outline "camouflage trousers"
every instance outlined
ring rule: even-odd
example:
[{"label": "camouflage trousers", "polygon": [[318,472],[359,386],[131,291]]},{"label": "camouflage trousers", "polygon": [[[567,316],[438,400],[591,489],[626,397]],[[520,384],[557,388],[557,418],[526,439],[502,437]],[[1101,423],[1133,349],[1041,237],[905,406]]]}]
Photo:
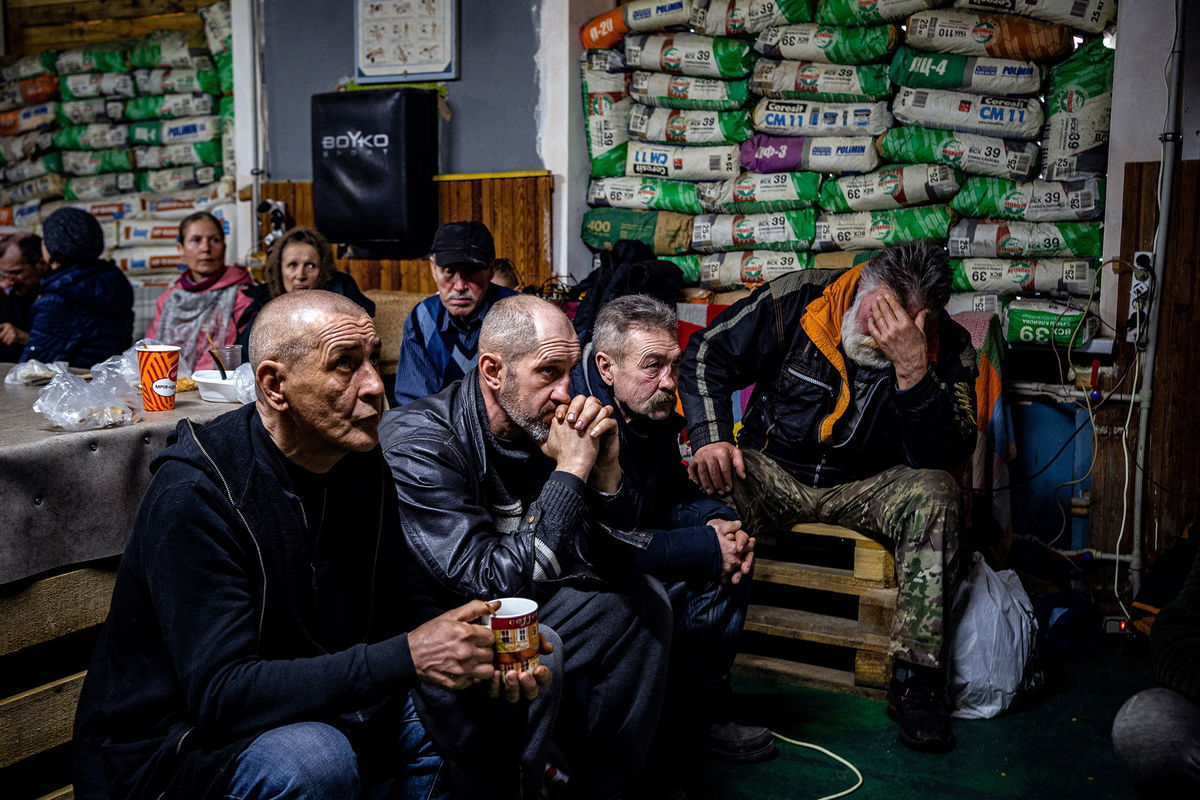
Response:
[{"label": "camouflage trousers", "polygon": [[841,525],[867,535],[888,547],[894,554],[898,593],[896,613],[889,638],[892,657],[926,667],[941,667],[946,613],[953,598],[959,565],[956,557],[961,510],[961,490],[949,472],[897,466],[866,479],[819,489],[801,483],[776,461],[756,450],[742,450],[747,478],[734,480],[733,499],[748,532],[783,531],[800,522],[818,522]]}]

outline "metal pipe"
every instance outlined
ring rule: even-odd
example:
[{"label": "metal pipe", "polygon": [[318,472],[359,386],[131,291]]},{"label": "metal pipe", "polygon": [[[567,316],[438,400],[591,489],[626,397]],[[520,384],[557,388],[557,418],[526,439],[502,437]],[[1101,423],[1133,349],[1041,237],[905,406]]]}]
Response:
[{"label": "metal pipe", "polygon": [[[1085,401],[1089,395],[1081,390],[1070,388],[1066,385],[1035,382],[1012,381],[1005,384],[1005,390],[1012,394],[1023,396],[1048,396],[1066,401],[1076,399]],[[1104,399],[1120,402],[1136,402],[1141,398],[1136,394],[1114,394],[1104,395]]]},{"label": "metal pipe", "polygon": [[[1143,375],[1140,393],[1138,432],[1134,471],[1140,463],[1145,468],[1160,316],[1164,300],[1166,252],[1170,228],[1170,216],[1176,164],[1181,136],[1179,128],[1179,105],[1185,22],[1185,0],[1175,0],[1175,31],[1170,54],[1166,121],[1162,135],[1162,158],[1158,199],[1158,218],[1154,240],[1153,265],[1154,286],[1148,323]],[[1131,567],[1131,586],[1134,597],[1139,592],[1144,564],[1144,526],[1143,511],[1146,477],[1135,473]]]},{"label": "metal pipe", "polygon": [[262,0],[253,0],[251,4],[252,14],[252,38],[253,44],[251,64],[252,68],[251,93],[252,112],[251,116],[253,152],[250,174],[252,179],[252,205],[253,235],[252,252],[256,252],[264,237],[261,228],[261,215],[258,210],[261,202],[262,150],[261,102],[262,100],[261,61],[263,49],[262,44]]}]

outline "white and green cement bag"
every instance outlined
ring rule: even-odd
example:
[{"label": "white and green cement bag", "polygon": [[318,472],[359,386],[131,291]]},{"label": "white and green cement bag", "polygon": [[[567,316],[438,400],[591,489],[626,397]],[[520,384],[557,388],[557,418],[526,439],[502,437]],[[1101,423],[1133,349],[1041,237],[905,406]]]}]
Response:
[{"label": "white and green cement bag", "polygon": [[126,73],[85,73],[81,74],[62,75],[59,79],[59,91],[62,101],[68,101],[99,97],[124,97],[129,98],[137,96],[137,90],[132,76]]},{"label": "white and green cement bag", "polygon": [[954,4],[956,8],[990,12],[1000,12],[1020,15],[1043,21],[1059,23],[1090,33],[1100,33],[1117,16],[1116,0],[955,0]]},{"label": "white and green cement bag", "polygon": [[68,126],[55,131],[52,136],[53,145],[63,150],[99,150],[125,147],[128,142],[128,128],[125,124],[103,123],[92,123],[92,124]]},{"label": "white and green cement bag", "polygon": [[749,114],[745,111],[717,111],[658,108],[635,103],[630,116],[629,127],[630,135],[639,141],[683,145],[704,145],[738,143],[746,140],[752,133]]},{"label": "white and green cement bag", "polygon": [[115,41],[97,44],[91,44],[59,52],[55,64],[55,72],[60,75],[87,73],[108,73],[125,72],[129,70],[128,51],[129,41]]},{"label": "white and green cement bag", "polygon": [[1008,295],[1026,292],[1061,293],[1086,296],[1094,290],[1097,274],[1096,261],[1088,259],[1035,259],[1021,260],[978,258],[950,260],[954,291],[985,292]]},{"label": "white and green cement bag", "polygon": [[649,245],[656,255],[682,254],[688,251],[691,241],[694,217],[687,215],[663,211],[645,211],[620,208],[592,208],[585,213],[582,225],[582,239],[585,245],[594,250],[610,250],[617,241],[624,239],[639,241]]},{"label": "white and green cement bag", "polygon": [[1044,142],[1043,170],[1047,179],[1068,179],[1082,177],[1104,176],[1107,169],[1109,133],[1112,103],[1113,74],[1115,51],[1104,46],[1102,40],[1098,39],[1083,46],[1069,58],[1052,70],[1047,95],[1048,126]]},{"label": "white and green cement bag", "polygon": [[638,32],[659,31],[670,28],[688,25],[692,12],[693,0],[635,0],[623,5],[623,18],[629,30]]},{"label": "white and green cement bag", "polygon": [[1104,228],[1100,222],[1071,222],[1041,223],[1014,221],[995,222],[973,219],[964,219],[955,224],[949,235],[948,250],[951,258],[983,257],[988,258],[1013,258],[1070,257],[1100,258]]},{"label": "white and green cement bag", "polygon": [[580,63],[581,85],[588,149],[591,160],[591,173],[593,177],[608,177],[620,175],[624,169],[630,114],[633,104],[628,88],[629,78],[627,74],[613,70],[618,63],[623,64],[623,59],[613,50],[585,50]]},{"label": "white and green cement bag", "polygon": [[109,150],[62,151],[63,173],[78,176],[123,172],[133,169],[133,158],[130,149],[107,149]]},{"label": "white and green cement bag", "polygon": [[1094,336],[1099,324],[1098,319],[1086,309],[1076,304],[1068,304],[1042,298],[1017,298],[1007,304],[1003,311],[1002,328],[1006,341],[1049,345],[1052,341],[1058,347],[1079,347],[1088,344]]},{"label": "white and green cement bag", "polygon": [[610,177],[594,179],[590,182],[587,199],[588,204],[594,207],[613,207],[646,210],[661,210],[693,215],[703,213],[704,209],[698,199],[696,182],[673,181],[647,177]]},{"label": "white and green cement bag", "polygon": [[683,275],[685,284],[694,284],[698,283],[700,274],[700,262],[701,256],[694,254],[686,254],[682,255],[662,255],[658,256],[659,259],[675,264],[680,270]]},{"label": "white and green cement bag", "polygon": [[222,142],[214,140],[207,142],[138,147],[133,149],[135,169],[142,170],[221,163],[224,155]]},{"label": "white and green cement bag", "polygon": [[900,86],[923,89],[960,90],[981,94],[1008,96],[1026,96],[1039,94],[1047,73],[1046,67],[1030,61],[918,51],[906,46],[900,46],[891,62],[890,75],[892,82]]},{"label": "white and green cement bag", "polygon": [[1037,181],[1018,183],[997,178],[972,177],[968,179],[950,205],[964,217],[997,218],[1037,222],[1093,220],[1103,217],[1104,180],[1092,178],[1069,181]]},{"label": "white and green cement bag", "polygon": [[821,186],[820,205],[825,211],[833,212],[887,210],[928,203],[945,203],[956,195],[964,180],[963,174],[954,167],[941,164],[915,164],[906,166],[892,165],[864,175],[845,176],[827,181]]},{"label": "white and green cement bag", "polygon": [[222,122],[219,116],[207,116],[170,120],[151,120],[132,123],[128,126],[130,144],[156,145],[192,143],[205,141],[220,140],[222,133]]},{"label": "white and green cement bag", "polygon": [[764,283],[793,271],[812,268],[812,254],[805,252],[792,252],[755,249],[708,254],[701,257],[699,265],[699,282],[702,287],[716,292],[756,288]]},{"label": "white and green cement bag", "polygon": [[751,91],[770,98],[849,102],[886,99],[890,94],[887,64],[839,65],[817,62],[802,62],[782,61],[760,58],[749,81]]},{"label": "white and green cement bag", "polygon": [[679,76],[656,72],[637,71],[632,74],[629,90],[634,101],[645,105],[669,108],[719,110],[731,110],[744,107],[751,99],[747,80],[726,80],[688,76]]},{"label": "white and green cement bag", "polygon": [[186,68],[191,66],[193,57],[205,49],[203,37],[190,31],[178,30],[155,30],[131,44],[129,51],[129,63],[132,68],[155,68],[159,67]]},{"label": "white and green cement bag", "polygon": [[691,247],[699,252],[713,252],[731,250],[759,249],[785,251],[805,251],[810,248],[814,233],[815,213],[811,208],[758,214],[716,214],[696,216],[694,220]]},{"label": "white and green cement bag", "polygon": [[716,78],[745,78],[754,66],[755,54],[749,41],[724,37],[713,37],[687,33],[672,34],[630,35],[624,39],[626,62],[630,67],[674,74]]},{"label": "white and green cement bag", "polygon": [[136,175],[130,171],[125,173],[110,173],[93,176],[75,177],[68,179],[65,183],[62,194],[67,201],[93,201],[124,194],[135,191],[137,187]]},{"label": "white and green cement bag", "polygon": [[693,0],[693,9],[690,24],[696,31],[710,35],[744,36],[759,33],[769,26],[809,22],[813,19],[814,0]]},{"label": "white and green cement bag", "polygon": [[714,182],[703,182],[696,185],[696,193],[705,210],[711,213],[743,214],[790,210],[811,207],[818,197],[823,175],[815,172],[797,172],[765,173],[743,172],[735,178]]},{"label": "white and green cement bag", "polygon": [[133,78],[139,95],[155,95],[200,92],[219,95],[220,91],[219,79],[215,70],[199,70],[191,68],[140,69],[133,72]]},{"label": "white and green cement bag", "polygon": [[1037,139],[1044,123],[1044,115],[1040,101],[1035,98],[1012,98],[972,94],[966,92],[934,89],[917,89],[901,87],[893,100],[892,109],[895,119],[904,124],[1003,138],[1026,140]]},{"label": "white and green cement bag", "polygon": [[820,0],[815,17],[816,21],[823,24],[854,26],[876,25],[887,22],[901,22],[911,14],[929,9],[942,4],[941,0]]},{"label": "white and green cement bag", "polygon": [[891,25],[880,25],[864,27],[845,27],[812,23],[768,27],[758,35],[754,49],[767,58],[800,61],[814,61],[853,65],[870,63],[886,59],[896,48],[900,38],[897,28]]},{"label": "white and green cement bag", "polygon": [[22,80],[47,74],[55,75],[58,51],[50,50],[45,50],[38,53],[27,55],[0,69],[0,79],[6,82]]},{"label": "white and green cement bag", "polygon": [[868,136],[846,137],[781,137],[758,133],[741,145],[741,164],[748,171],[770,173],[807,171],[840,174],[869,172],[877,167],[879,159],[873,138]]},{"label": "white and green cement bag", "polygon": [[1039,164],[1039,149],[1036,144],[971,134],[929,129],[917,126],[900,126],[887,131],[875,142],[880,154],[890,161],[901,163],[939,163],[954,166],[966,173],[1022,181],[1029,181],[1036,175]]},{"label": "white and green cement bag", "polygon": [[137,186],[140,191],[159,193],[165,193],[202,187],[213,183],[221,179],[223,172],[221,165],[205,165],[201,166],[188,166],[137,172]]},{"label": "white and green cement bag", "polygon": [[629,177],[656,177],[671,180],[699,181],[720,179],[735,176],[740,172],[740,151],[738,145],[696,146],[685,147],[634,142],[628,142],[625,175]]},{"label": "white and green cement bag", "polygon": [[782,136],[875,136],[892,127],[893,119],[886,101],[843,103],[763,98],[753,107],[752,118],[755,131]]},{"label": "white and green cement bag", "polygon": [[77,125],[108,121],[105,98],[99,97],[84,100],[63,102],[59,103],[56,112],[56,118],[60,125]]},{"label": "white and green cement bag", "polygon": [[58,174],[49,174],[11,185],[0,187],[0,205],[14,205],[35,199],[45,199],[57,197],[64,195],[65,178]]},{"label": "white and green cement bag", "polygon": [[3,172],[5,181],[10,184],[28,181],[44,176],[63,173],[62,153],[57,152],[51,152],[43,155],[20,161],[15,162],[4,167]]},{"label": "white and green cement bag", "polygon": [[953,213],[947,205],[934,205],[883,211],[871,211],[834,214],[827,213],[818,216],[812,249],[816,251],[880,249],[895,244],[912,241],[945,239],[953,219]]},{"label": "white and green cement bag", "polygon": [[[136,121],[207,116],[214,114],[216,110],[213,95],[204,93],[188,93],[138,97],[125,101],[122,115],[125,120]],[[116,118],[110,104],[108,112],[110,116]]]},{"label": "white and green cement bag", "polygon": [[951,293],[945,308],[946,313],[951,316],[966,312],[985,312],[998,314],[1002,312],[1004,304],[1003,299],[1000,295],[993,293],[974,292],[970,293]]}]

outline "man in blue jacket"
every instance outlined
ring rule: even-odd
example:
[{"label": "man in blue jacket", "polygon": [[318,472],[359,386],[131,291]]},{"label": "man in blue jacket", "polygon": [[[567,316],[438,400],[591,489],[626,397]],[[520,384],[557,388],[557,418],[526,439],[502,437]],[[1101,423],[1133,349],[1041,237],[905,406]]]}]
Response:
[{"label": "man in blue jacket", "polygon": [[480,329],[483,321],[493,304],[500,299],[516,294],[512,289],[492,283],[495,250],[493,238],[487,226],[475,220],[442,224],[435,233],[430,256],[430,270],[439,292],[421,302],[413,309],[405,323],[394,391],[396,403],[400,406],[441,390],[463,377],[476,364]]},{"label": "man in blue jacket", "polygon": [[706,495],[690,482],[678,448],[685,421],[674,411],[681,356],[675,311],[648,295],[628,295],[606,302],[597,316],[590,340],[583,345],[581,361],[572,372],[572,394],[593,396],[614,407],[620,438],[620,463],[636,509],[637,527],[652,534],[646,549],[635,552],[634,565],[664,582],[674,610],[674,631],[667,705],[664,710],[663,735],[673,741],[687,742],[682,753],[696,752],[738,762],[764,759],[775,749],[768,729],[731,722],[729,671],[733,664],[748,605],[754,542],[742,528],[736,511]]},{"label": "man in blue jacket", "polygon": [[[250,343],[258,400],[199,427],[184,419],[158,459],[120,567],[110,610],[85,681],[75,724],[74,790],[79,798],[348,798],[393,787],[389,796],[442,796],[437,776],[442,761],[425,732],[430,730],[457,767],[481,772],[499,796],[520,796],[520,747],[537,732],[536,721],[558,706],[547,665],[501,679],[493,666],[492,633],[474,622],[492,606],[475,598],[443,614],[424,593],[395,522],[394,494],[377,443],[384,388],[377,369],[380,342],[367,312],[342,296],[317,290],[285,294],[264,306]],[[423,726],[415,709],[434,707]],[[501,694],[512,706],[490,699]]]}]

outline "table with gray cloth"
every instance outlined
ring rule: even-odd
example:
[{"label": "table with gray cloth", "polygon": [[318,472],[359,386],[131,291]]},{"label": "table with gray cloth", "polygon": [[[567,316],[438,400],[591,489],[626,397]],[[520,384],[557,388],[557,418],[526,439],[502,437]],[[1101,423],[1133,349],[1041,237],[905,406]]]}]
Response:
[{"label": "table with gray cloth", "polygon": [[179,421],[186,417],[201,423],[235,408],[237,404],[204,402],[195,390],[178,394],[174,411],[146,413],[141,422],[116,428],[77,432],[56,430],[46,418],[31,409],[42,387],[10,385],[1,382],[13,365],[0,362],[0,585],[73,565],[121,554],[130,533],[136,509],[150,480],[149,465]]}]

